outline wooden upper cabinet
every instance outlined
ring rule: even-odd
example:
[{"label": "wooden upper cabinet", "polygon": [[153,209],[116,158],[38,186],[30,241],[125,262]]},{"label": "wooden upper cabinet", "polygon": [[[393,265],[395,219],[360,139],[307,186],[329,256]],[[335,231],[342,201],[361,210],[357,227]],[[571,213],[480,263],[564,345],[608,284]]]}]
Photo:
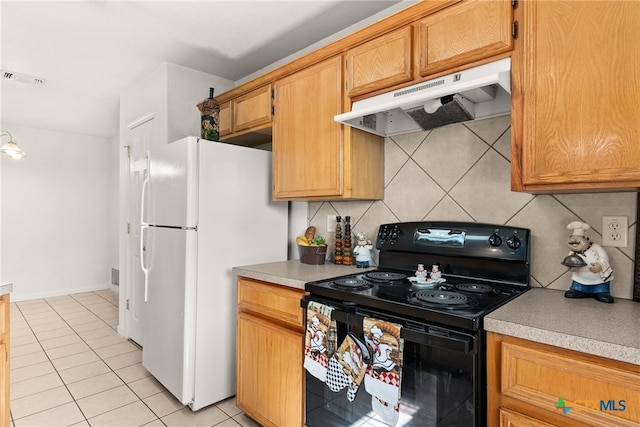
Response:
[{"label": "wooden upper cabinet", "polygon": [[321,197],[340,197],[343,192],[343,142],[340,124],[332,118],[341,112],[342,98],[342,58],[337,56],[293,74],[276,82],[274,127],[273,128],[273,198],[278,199]]},{"label": "wooden upper cabinet", "polygon": [[348,96],[352,97],[412,80],[412,27],[408,25],[372,40],[349,50],[346,55]]},{"label": "wooden upper cabinet", "polygon": [[271,142],[272,108],[272,85],[268,84],[231,99],[220,104],[220,141],[252,146]]},{"label": "wooden upper cabinet", "polygon": [[334,116],[342,112],[343,93],[342,89],[343,61],[341,56],[336,56],[293,74],[276,82],[275,107],[272,148],[273,152],[273,199],[278,200],[301,200],[382,199],[384,195],[384,138],[345,126],[335,121]]},{"label": "wooden upper cabinet", "polygon": [[418,65],[418,72],[420,76],[428,76],[433,74],[509,51],[513,49],[512,28],[512,16],[513,12],[510,0],[468,0],[452,6],[426,17],[416,23],[416,58]]},{"label": "wooden upper cabinet", "polygon": [[596,189],[636,189],[640,187],[640,66],[640,50],[637,45],[640,37],[640,1],[597,2],[569,1],[521,1],[515,13],[520,23],[520,37],[516,43],[512,65],[512,189],[531,192],[584,191]]},{"label": "wooden upper cabinet", "polygon": [[271,93],[272,89],[271,85],[266,85],[232,100],[233,132],[239,132],[244,130],[256,128],[263,125],[267,125],[271,123],[272,112]]},{"label": "wooden upper cabinet", "polygon": [[231,105],[230,101],[220,104],[219,123],[219,132],[221,139],[228,135],[232,133]]}]

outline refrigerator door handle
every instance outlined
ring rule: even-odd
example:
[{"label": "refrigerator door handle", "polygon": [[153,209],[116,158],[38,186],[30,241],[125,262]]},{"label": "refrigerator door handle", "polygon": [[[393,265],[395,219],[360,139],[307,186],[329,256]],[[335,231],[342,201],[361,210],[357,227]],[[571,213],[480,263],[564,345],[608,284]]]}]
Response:
[{"label": "refrigerator door handle", "polygon": [[140,258],[141,268],[144,274],[144,302],[148,302],[148,281],[149,269],[145,265],[145,256],[146,248],[144,242],[145,231],[149,228],[149,224],[145,222],[145,200],[146,190],[149,183],[150,165],[150,152],[147,152],[147,161],[146,176],[143,182],[141,192],[140,217]]},{"label": "refrigerator door handle", "polygon": [[140,235],[140,258],[141,268],[144,274],[144,302],[147,302],[148,298],[148,283],[149,269],[145,265],[145,256],[146,248],[144,242],[144,238],[145,232],[150,226],[141,224]]},{"label": "refrigerator door handle", "polygon": [[140,214],[140,222],[141,226],[147,226],[150,224],[145,221],[145,202],[146,190],[149,184],[150,178],[150,153],[148,150],[147,155],[146,175],[143,181],[141,191]]}]

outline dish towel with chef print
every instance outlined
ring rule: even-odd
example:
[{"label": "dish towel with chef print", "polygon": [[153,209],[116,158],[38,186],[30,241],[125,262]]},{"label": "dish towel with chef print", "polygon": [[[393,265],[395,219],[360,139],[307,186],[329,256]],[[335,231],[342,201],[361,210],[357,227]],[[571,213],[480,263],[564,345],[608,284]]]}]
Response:
[{"label": "dish towel with chef print", "polygon": [[305,336],[305,349],[304,366],[307,371],[322,382],[325,382],[328,364],[329,360],[333,354],[337,345],[336,340],[336,322],[331,319],[332,307],[317,302],[311,301],[307,307],[307,328]]},{"label": "dish towel with chef print", "polygon": [[401,378],[403,355],[403,340],[400,336],[401,326],[393,323],[365,317],[363,324],[364,338],[371,354],[371,360],[364,378],[365,390],[372,395],[372,408],[388,426],[395,426],[399,417],[399,406],[401,390]]},{"label": "dish towel with chef print", "polygon": [[336,392],[348,387],[346,394],[348,401],[353,402],[355,398],[360,385],[363,379],[370,359],[369,352],[364,342],[363,342],[354,335],[350,333],[346,337],[334,355],[329,359],[329,363],[327,371],[326,383],[329,389]]}]

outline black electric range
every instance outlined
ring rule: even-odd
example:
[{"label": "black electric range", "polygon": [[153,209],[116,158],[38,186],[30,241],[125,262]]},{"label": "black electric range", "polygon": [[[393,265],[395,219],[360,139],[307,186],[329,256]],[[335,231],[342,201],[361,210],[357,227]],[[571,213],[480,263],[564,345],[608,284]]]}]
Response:
[{"label": "black electric range", "polygon": [[[487,224],[454,222],[410,222],[380,225],[375,247],[379,250],[379,269],[320,281],[306,283],[305,290],[311,294],[389,312],[401,316],[405,316],[465,330],[476,331],[482,327],[482,318],[488,313],[529,289],[530,230],[522,228]],[[416,282],[415,273],[419,263],[430,272],[432,265],[438,265],[443,281]]]}]

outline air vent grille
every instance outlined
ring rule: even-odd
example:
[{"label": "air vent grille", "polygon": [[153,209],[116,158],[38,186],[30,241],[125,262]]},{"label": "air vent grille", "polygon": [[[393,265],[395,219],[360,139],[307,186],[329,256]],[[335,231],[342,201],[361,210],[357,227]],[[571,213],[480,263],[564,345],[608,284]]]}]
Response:
[{"label": "air vent grille", "polygon": [[7,70],[0,70],[0,74],[3,79],[10,80],[27,84],[43,85],[46,81],[43,79],[28,75]]},{"label": "air vent grille", "polygon": [[409,88],[395,92],[394,93],[394,98],[397,97],[406,95],[412,93],[418,92],[436,87],[441,86],[445,84],[445,79],[440,79],[438,80],[431,81],[422,85]]},{"label": "air vent grille", "polygon": [[362,126],[363,126],[369,129],[376,130],[377,126],[377,115],[375,114],[371,114],[363,116],[362,121]]}]

